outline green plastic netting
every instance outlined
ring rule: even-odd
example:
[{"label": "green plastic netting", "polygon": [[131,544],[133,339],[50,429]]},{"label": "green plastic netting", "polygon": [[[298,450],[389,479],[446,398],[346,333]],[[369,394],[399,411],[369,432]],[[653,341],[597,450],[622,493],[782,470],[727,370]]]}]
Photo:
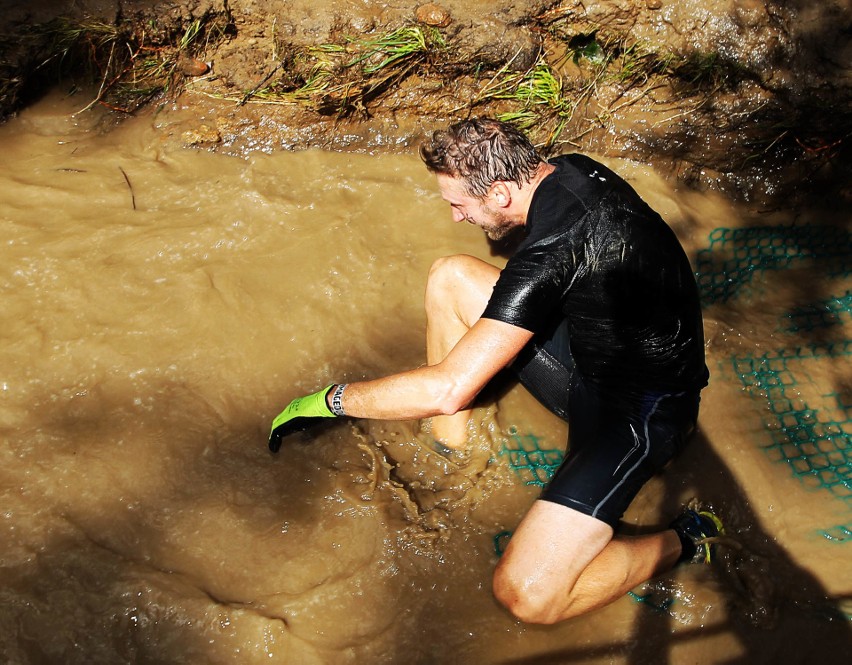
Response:
[{"label": "green plastic netting", "polygon": [[852,247],[852,234],[843,228],[834,226],[802,225],[798,226],[774,226],[741,228],[737,229],[719,228],[710,233],[708,247],[698,253],[696,263],[696,275],[703,303],[708,304],[727,301],[751,285],[755,277],[767,271],[780,271],[818,263],[822,272],[829,276],[849,276]]},{"label": "green plastic netting", "polygon": [[[814,274],[815,280],[792,280],[804,302],[789,302],[785,311],[769,312],[777,316],[778,324],[771,342],[775,348],[771,351],[731,356],[734,371],[750,397],[765,401],[767,408],[763,424],[770,442],[759,442],[772,460],[784,464],[808,489],[823,491],[840,500],[852,511],[852,403],[837,388],[811,376],[820,364],[824,367],[837,363],[848,366],[852,348],[847,329],[852,316],[852,292],[847,288],[839,295],[821,296],[807,291],[814,282],[825,288],[847,287],[852,261],[852,233],[842,227],[815,225],[715,229],[709,236],[709,246],[697,255],[697,279],[704,306],[721,305],[734,299],[752,303],[758,295],[778,288],[792,279],[779,271],[806,270]],[[852,542],[852,523],[822,527],[818,531],[831,542]],[[802,344],[802,340],[818,340]]]}]

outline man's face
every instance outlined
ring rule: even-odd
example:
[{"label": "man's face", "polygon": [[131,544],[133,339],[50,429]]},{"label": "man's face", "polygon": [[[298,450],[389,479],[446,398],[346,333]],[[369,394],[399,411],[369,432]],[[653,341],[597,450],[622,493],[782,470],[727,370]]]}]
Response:
[{"label": "man's face", "polygon": [[499,208],[493,207],[491,192],[481,199],[468,194],[461,179],[443,174],[437,174],[438,185],[442,198],[448,202],[451,207],[453,220],[457,222],[466,221],[483,229],[490,240],[499,240],[508,235],[517,224],[511,221]]}]

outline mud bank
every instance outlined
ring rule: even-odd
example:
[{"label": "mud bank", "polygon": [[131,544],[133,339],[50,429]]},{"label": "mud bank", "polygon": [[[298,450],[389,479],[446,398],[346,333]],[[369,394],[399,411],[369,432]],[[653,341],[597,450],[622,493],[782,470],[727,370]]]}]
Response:
[{"label": "mud bank", "polygon": [[[0,97],[5,113],[21,108],[57,82],[79,94],[81,109],[90,104],[109,105],[117,115],[154,112],[164,141],[234,154],[312,147],[364,151],[405,151],[431,129],[467,115],[503,115],[527,126],[547,152],[582,150],[645,161],[695,187],[718,187],[744,198],[763,201],[807,189],[828,188],[849,203],[845,181],[852,113],[849,32],[852,16],[845,2],[729,0],[667,0],[581,2],[446,0],[440,3],[335,1],[319,4],[303,0],[184,0],[173,2],[97,0],[14,3],[4,11],[0,61]],[[409,27],[422,30],[423,48],[412,57],[374,44]],[[546,74],[555,95],[547,98],[535,87]],[[362,59],[377,68],[368,75],[352,64]],[[380,68],[390,52],[397,68]],[[162,75],[151,85],[152,69]],[[317,87],[318,71],[326,88]]]}]

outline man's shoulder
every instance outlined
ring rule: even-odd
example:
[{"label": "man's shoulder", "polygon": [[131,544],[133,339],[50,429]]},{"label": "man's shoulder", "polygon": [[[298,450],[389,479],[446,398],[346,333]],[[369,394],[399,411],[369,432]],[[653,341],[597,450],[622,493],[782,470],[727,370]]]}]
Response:
[{"label": "man's shoulder", "polygon": [[549,163],[555,167],[554,171],[541,182],[535,194],[531,210],[532,226],[536,228],[538,236],[549,235],[557,228],[564,228],[565,223],[575,223],[589,211],[612,186],[614,174],[601,164],[588,156],[577,153],[569,153],[550,159]]},{"label": "man's shoulder", "polygon": [[569,181],[573,178],[589,178],[598,182],[603,183],[611,179],[622,179],[602,163],[587,155],[580,153],[566,153],[553,158],[548,161],[556,167],[554,174],[560,179]]}]

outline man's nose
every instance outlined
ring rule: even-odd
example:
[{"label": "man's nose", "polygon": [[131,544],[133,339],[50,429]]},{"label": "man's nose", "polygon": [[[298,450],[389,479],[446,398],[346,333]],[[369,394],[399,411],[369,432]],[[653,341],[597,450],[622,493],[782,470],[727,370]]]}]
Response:
[{"label": "man's nose", "polygon": [[458,210],[454,208],[452,210],[452,217],[454,222],[460,222],[465,220],[466,218],[464,214]]}]

